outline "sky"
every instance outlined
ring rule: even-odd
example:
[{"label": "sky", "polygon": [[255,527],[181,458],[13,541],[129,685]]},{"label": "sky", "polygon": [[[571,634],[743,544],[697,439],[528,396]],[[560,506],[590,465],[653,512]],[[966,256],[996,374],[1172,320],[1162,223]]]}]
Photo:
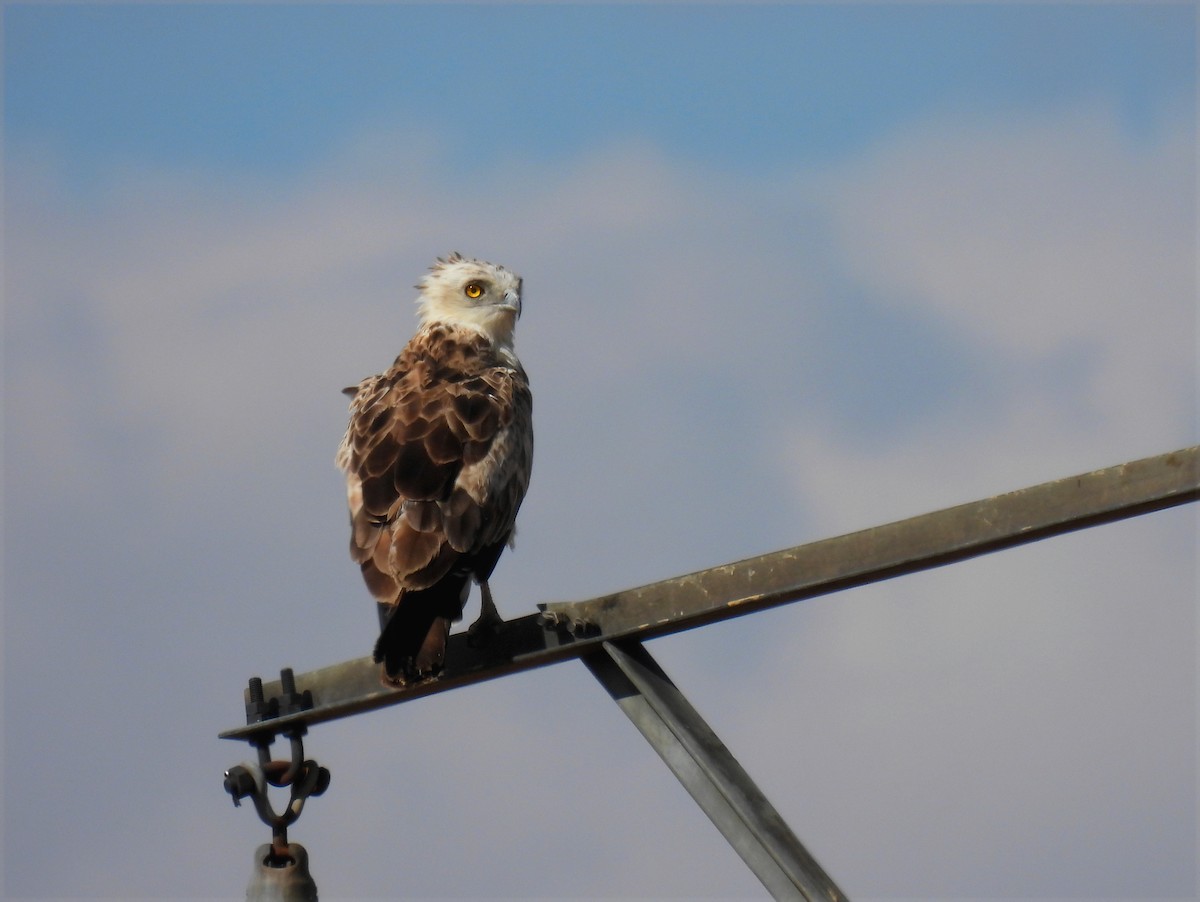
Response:
[{"label": "sky", "polygon": [[[436,257],[454,250],[507,265],[525,278],[517,347],[534,386],[537,453],[517,540],[491,581],[502,614],[520,617],[542,602],[582,599],[1197,443],[1197,11],[1191,3],[1022,4],[3,4],[3,894],[9,899],[240,899],[268,829],[222,791],[222,774],[250,751],[216,735],[242,723],[245,680],[365,656],[375,640],[375,609],[347,555],[344,492],[332,460],[347,417],[341,388],[388,366],[414,328],[414,284]],[[1186,506],[656,640],[648,647],[835,881],[854,899],[1197,898],[1197,517]],[[763,898],[763,889],[582,665],[569,662],[313,728],[305,746],[333,778],[289,833],[306,847],[322,898]]]}]

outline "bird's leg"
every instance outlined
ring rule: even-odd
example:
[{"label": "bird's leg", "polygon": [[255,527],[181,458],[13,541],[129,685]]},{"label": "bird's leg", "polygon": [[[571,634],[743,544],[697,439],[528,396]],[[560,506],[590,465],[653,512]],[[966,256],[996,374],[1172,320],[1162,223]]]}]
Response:
[{"label": "bird's leg", "polygon": [[481,595],[481,609],[479,617],[468,629],[468,644],[473,647],[478,647],[486,644],[498,633],[503,621],[496,607],[489,588],[488,581],[480,581]]}]

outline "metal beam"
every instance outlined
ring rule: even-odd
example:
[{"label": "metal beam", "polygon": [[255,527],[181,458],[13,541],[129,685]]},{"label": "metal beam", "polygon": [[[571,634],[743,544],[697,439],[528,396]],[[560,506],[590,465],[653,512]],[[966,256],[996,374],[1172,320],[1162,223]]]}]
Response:
[{"label": "metal beam", "polygon": [[[543,612],[507,622],[493,642],[483,649],[470,648],[463,633],[451,637],[444,674],[437,680],[398,690],[380,685],[376,666],[368,656],[294,677],[299,693],[311,692],[312,706],[304,711],[288,703],[279,717],[253,713],[247,691],[248,724],[222,733],[223,738],[247,740],[280,734],[288,730],[346,716],[591,653],[607,641],[622,638],[648,639],[779,605],[938,566],[1060,534],[1195,501],[1200,497],[1200,445],[1044,484],[585,601],[542,605]],[[263,685],[265,699],[286,697],[281,680]]]},{"label": "metal beam", "polygon": [[842,900],[846,898],[807,850],[718,737],[638,641],[629,639],[605,643],[581,657],[584,662],[775,899]]},{"label": "metal beam", "polygon": [[641,639],[665,634],[787,603],[932,568],[1057,535],[1174,506],[1200,499],[1200,445],[1178,451],[1066,478],[645,586],[582,602],[547,605],[547,610],[561,617],[591,623],[606,637],[637,633]]}]

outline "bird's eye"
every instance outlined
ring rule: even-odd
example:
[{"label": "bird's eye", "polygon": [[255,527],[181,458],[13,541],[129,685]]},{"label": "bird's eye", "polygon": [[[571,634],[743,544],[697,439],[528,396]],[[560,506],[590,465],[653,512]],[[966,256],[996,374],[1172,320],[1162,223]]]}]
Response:
[{"label": "bird's eye", "polygon": [[465,286],[464,291],[467,297],[474,299],[478,299],[484,293],[483,288],[478,282],[470,282]]}]

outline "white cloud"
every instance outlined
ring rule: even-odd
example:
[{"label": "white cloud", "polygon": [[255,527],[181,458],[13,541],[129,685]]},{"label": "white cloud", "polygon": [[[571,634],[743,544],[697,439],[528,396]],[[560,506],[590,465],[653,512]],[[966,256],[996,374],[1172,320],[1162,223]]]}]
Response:
[{"label": "white cloud", "polygon": [[928,304],[967,327],[1022,353],[1043,353],[1084,337],[1118,335],[1129,320],[1112,317],[1114,309],[1156,309],[1166,302],[1176,311],[1194,298],[1188,260],[1195,251],[1189,226],[1195,213],[1186,189],[1194,170],[1194,137],[1183,118],[1158,140],[1125,136],[1112,117],[1100,109],[1074,115],[1004,118],[953,125],[917,126],[840,171],[828,191],[839,234],[858,275],[886,300]]},{"label": "white cloud", "polygon": [[840,439],[797,421],[784,448],[805,496],[831,518],[880,516],[880,505],[906,513],[957,500],[1162,451],[1195,440],[1195,351],[1194,136],[1180,126],[1154,141],[1125,138],[1111,117],[1090,111],[1074,116],[1000,119],[918,128],[821,178],[821,190],[852,280],[866,287],[877,305],[952,323],[1001,378],[999,404],[988,407],[990,421],[962,417],[960,411],[885,446],[845,447]]},{"label": "white cloud", "polygon": [[1069,361],[1072,352],[1092,356],[1086,390],[1077,397],[1055,400],[1075,407],[1071,414],[1091,413],[1129,433],[1177,442],[1194,433],[1196,292],[1194,204],[1195,136],[1186,116],[1154,140],[1124,136],[1112,117],[1097,109],[1074,115],[989,121],[917,131],[881,148],[836,180],[829,205],[855,272],[883,302],[928,308],[1032,366],[1050,357]]}]

